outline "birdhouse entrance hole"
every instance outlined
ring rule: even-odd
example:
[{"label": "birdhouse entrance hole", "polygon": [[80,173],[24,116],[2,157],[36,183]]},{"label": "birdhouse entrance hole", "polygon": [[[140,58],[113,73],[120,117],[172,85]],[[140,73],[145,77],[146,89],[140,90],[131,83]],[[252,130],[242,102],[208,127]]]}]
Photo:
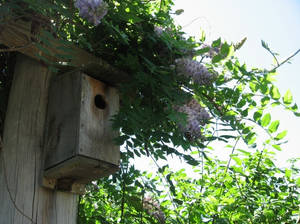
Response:
[{"label": "birdhouse entrance hole", "polygon": [[99,95],[96,95],[94,99],[95,105],[96,107],[103,110],[104,108],[105,110],[106,104],[106,103],[102,95],[98,94]]}]

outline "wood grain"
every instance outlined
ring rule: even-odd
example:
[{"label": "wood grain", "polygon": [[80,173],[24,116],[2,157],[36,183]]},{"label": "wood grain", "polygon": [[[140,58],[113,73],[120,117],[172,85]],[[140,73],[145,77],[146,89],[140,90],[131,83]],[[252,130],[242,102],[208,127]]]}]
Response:
[{"label": "wood grain", "polygon": [[47,67],[28,57],[19,54],[16,64],[14,78],[10,94],[5,124],[3,142],[3,149],[0,153],[1,158],[0,167],[0,224],[28,224],[32,223],[43,224],[75,224],[77,215],[77,196],[74,194],[49,190],[40,186],[44,158],[43,147],[43,137],[46,114],[49,84],[51,75]]},{"label": "wood grain", "polygon": [[[112,116],[118,112],[119,106],[119,97],[116,89],[90,77],[81,72],[72,72],[74,73],[62,74],[54,78],[50,88],[47,121],[47,130],[45,147],[47,152],[45,164],[45,177],[51,179],[57,179],[59,184],[60,180],[65,179],[65,183],[69,183],[69,187],[62,186],[61,190],[67,190],[71,191],[72,185],[78,183],[85,184],[93,180],[115,173],[119,167],[120,153],[120,147],[114,144],[114,138],[119,134],[112,130],[112,124],[111,120]],[[103,108],[97,106],[97,97],[101,99]]]},{"label": "wood grain", "polygon": [[104,60],[96,57],[88,52],[77,47],[73,44],[69,42],[56,39],[48,32],[48,33],[42,30],[36,34],[32,34],[31,26],[31,22],[19,20],[17,21],[10,20],[4,24],[1,24],[0,29],[0,43],[1,43],[11,48],[16,48],[16,50],[24,54],[37,60],[45,59],[42,61],[65,71],[75,70],[78,69],[97,79],[108,83],[112,85],[118,85],[118,84],[129,80],[129,76],[125,73],[116,69]]}]

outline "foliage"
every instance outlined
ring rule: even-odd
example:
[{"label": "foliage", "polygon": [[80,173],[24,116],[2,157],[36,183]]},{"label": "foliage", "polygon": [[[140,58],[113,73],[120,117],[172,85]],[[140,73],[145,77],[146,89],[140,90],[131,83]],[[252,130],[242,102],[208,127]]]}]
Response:
[{"label": "foliage", "polygon": [[156,218],[143,207],[143,198],[151,196],[160,202],[160,208],[164,213],[166,217],[165,223],[274,223],[295,223],[299,215],[300,196],[299,187],[299,179],[294,179],[293,175],[299,173],[299,169],[293,167],[289,169],[280,169],[275,166],[272,160],[272,153],[266,150],[251,153],[239,149],[239,152],[231,157],[236,161],[231,167],[223,161],[217,160],[205,160],[200,169],[195,167],[193,173],[200,178],[190,178],[183,169],[173,172],[165,166],[160,169],[159,175],[137,171],[132,164],[123,163],[120,172],[112,177],[98,181],[89,186],[87,194],[81,197],[79,219],[79,223],[158,223]]},{"label": "foliage", "polygon": [[[172,0],[151,1],[133,0],[107,0],[108,12],[99,25],[95,26],[79,16],[79,13],[72,0],[14,0],[8,1],[0,0],[0,26],[12,20],[30,20],[44,28],[45,32],[63,41],[71,42],[107,61],[114,66],[130,74],[130,81],[121,83],[118,87],[121,98],[121,109],[113,118],[114,128],[120,130],[121,135],[116,139],[116,143],[124,146],[120,171],[114,175],[91,184],[86,195],[81,197],[79,215],[79,223],[151,223],[164,222],[155,215],[163,213],[167,223],[290,223],[299,210],[299,182],[292,178],[292,174],[296,169],[283,171],[275,166],[270,157],[271,150],[280,150],[287,132],[279,128],[280,122],[272,119],[269,107],[281,106],[299,116],[298,108],[289,91],[282,96],[274,83],[277,68],[283,64],[278,62],[276,67],[269,71],[264,69],[248,69],[245,64],[241,64],[234,54],[244,43],[245,39],[236,44],[228,43],[220,38],[209,44],[205,42],[205,34],[199,40],[185,35],[174,23],[171,14],[178,14],[182,11],[171,12]],[[189,178],[183,170],[173,172],[165,166],[159,169],[161,176],[155,176],[135,170],[133,159],[142,156],[151,158],[155,161],[166,160],[172,156],[178,157],[196,168],[195,173],[199,178]],[[192,100],[196,100],[201,107],[209,111],[211,120],[198,126],[201,133],[195,137],[186,132],[182,132],[180,127],[191,121],[190,116],[175,109]],[[233,152],[227,165],[222,161],[210,157],[209,152],[216,141],[226,142]],[[1,64],[1,90],[7,94],[12,74],[11,70],[13,66],[8,60]],[[181,60],[186,64],[198,66],[192,75],[180,75],[176,66]],[[147,210],[144,203],[149,194],[161,207],[153,206],[154,211]],[[35,44],[46,54],[44,46],[48,44],[42,37],[36,36]],[[196,81],[198,69],[206,77],[215,77],[207,82]],[[264,130],[267,137],[262,140],[257,138],[258,129]],[[3,47],[1,58],[11,57],[9,50]],[[244,141],[243,150],[236,150],[239,141]],[[267,44],[262,42],[264,47],[275,57]],[[69,58],[73,55],[62,55]]]}]

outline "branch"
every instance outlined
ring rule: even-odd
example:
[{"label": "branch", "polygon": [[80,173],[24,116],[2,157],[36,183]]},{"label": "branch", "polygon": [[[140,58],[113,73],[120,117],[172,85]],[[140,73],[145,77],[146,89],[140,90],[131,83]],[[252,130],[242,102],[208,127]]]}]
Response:
[{"label": "branch", "polygon": [[290,56],[280,63],[277,62],[277,66],[273,68],[273,69],[268,72],[270,72],[274,71],[284,64],[297,55],[300,51],[300,49],[298,49],[295,53]]},{"label": "branch", "polygon": [[237,137],[234,147],[232,149],[232,153],[231,151],[230,158],[229,159],[225,170],[224,175],[226,174],[230,166],[230,165],[232,158],[231,156],[233,155],[236,148],[238,141],[239,143],[240,137]]},{"label": "branch", "polygon": [[276,62],[277,66],[279,65],[279,62],[275,54],[276,53],[274,53],[269,49],[266,50],[272,55]]},{"label": "branch", "polygon": [[[237,137],[235,144],[232,149],[232,151],[229,157],[230,157],[227,164],[226,168],[224,172],[223,176],[224,178],[227,173],[230,166],[230,165],[232,158],[231,156],[233,155],[237,145],[240,139],[240,137]],[[221,190],[218,196],[220,200],[220,197],[223,193],[225,184],[223,183],[222,182],[221,189]]]},{"label": "branch", "polygon": [[278,58],[277,60],[276,54],[279,55],[276,53],[272,52],[272,51],[269,47],[267,43],[265,41],[261,40],[262,47],[265,49],[272,55],[276,62],[277,66],[279,65]]},{"label": "branch", "polygon": [[0,49],[0,52],[8,52],[19,51],[29,47],[34,43],[32,42],[29,43],[23,46],[18,47],[14,47],[5,49]]},{"label": "branch", "polygon": [[[122,179],[122,192],[121,207],[121,212],[120,223],[122,223],[125,221],[123,220],[124,216],[125,202],[126,186],[125,181],[126,180]],[[124,173],[122,174],[124,175]],[[124,178],[124,176],[122,177]]]}]

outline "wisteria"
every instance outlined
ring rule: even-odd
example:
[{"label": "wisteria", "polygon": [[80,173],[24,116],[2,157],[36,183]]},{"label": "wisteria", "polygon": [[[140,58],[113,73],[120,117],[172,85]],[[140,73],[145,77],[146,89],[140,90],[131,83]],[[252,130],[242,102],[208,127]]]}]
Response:
[{"label": "wisteria", "polygon": [[102,0],[77,0],[75,3],[75,8],[76,6],[79,10],[79,15],[95,25],[101,24],[100,23],[102,18],[107,14],[108,8],[108,4]]},{"label": "wisteria", "polygon": [[206,44],[203,44],[201,49],[208,48],[209,48],[209,50],[205,55],[210,58],[212,58],[220,53],[221,46],[219,47],[212,47]]},{"label": "wisteria", "polygon": [[160,207],[159,203],[154,200],[153,198],[149,197],[145,197],[143,200],[143,208],[151,215],[158,220],[160,224],[165,224],[165,216],[163,212],[160,208]]},{"label": "wisteria", "polygon": [[155,32],[157,36],[161,36],[163,34],[164,30],[162,27],[158,26],[154,26],[154,32]]},{"label": "wisteria", "polygon": [[180,75],[190,78],[196,83],[200,85],[209,85],[215,80],[216,76],[216,75],[208,71],[208,69],[203,65],[199,62],[191,59],[186,58],[182,58],[180,59],[176,59],[175,62],[176,68],[176,72]]},{"label": "wisteria", "polygon": [[205,125],[208,121],[210,118],[210,116],[206,110],[194,99],[193,99],[186,104],[178,108],[177,109],[178,112],[185,113],[187,116],[187,124],[185,125],[180,124],[179,127],[184,134],[188,134],[191,138],[196,139],[201,137],[201,127]]}]

